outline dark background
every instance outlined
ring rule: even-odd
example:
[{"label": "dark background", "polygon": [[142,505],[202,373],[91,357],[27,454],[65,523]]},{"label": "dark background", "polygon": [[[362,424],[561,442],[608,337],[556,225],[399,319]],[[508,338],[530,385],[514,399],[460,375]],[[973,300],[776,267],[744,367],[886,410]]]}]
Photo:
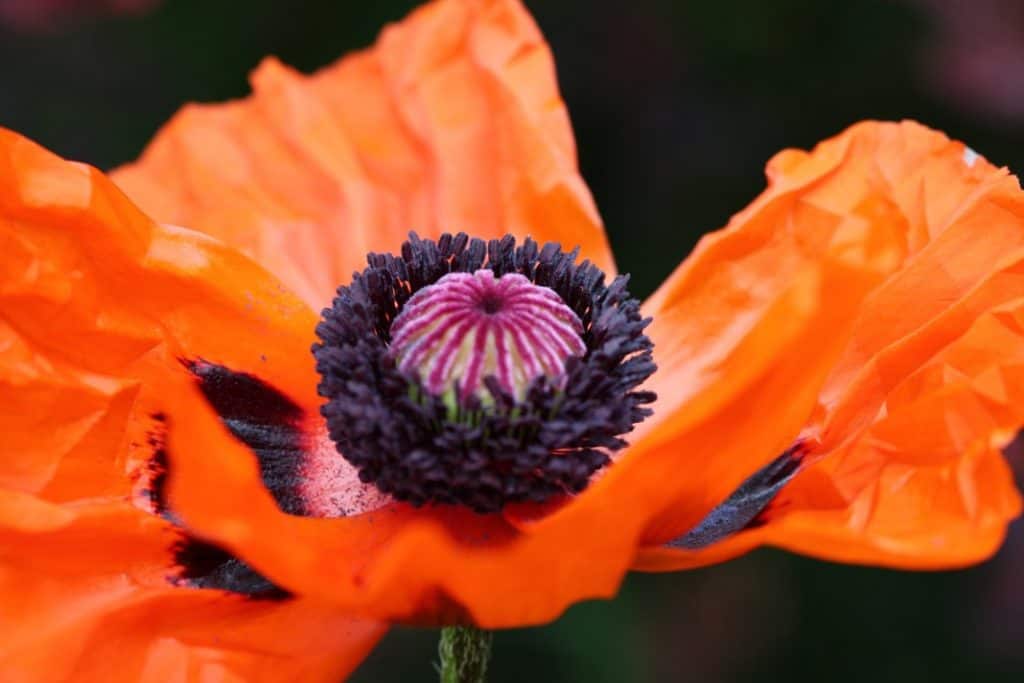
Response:
[{"label": "dark background", "polygon": [[[862,118],[915,118],[964,141],[997,164],[1024,169],[1024,4],[1015,0],[912,0],[825,2],[818,0],[631,0],[627,2],[528,2],[556,55],[561,86],[575,126],[583,174],[596,197],[622,270],[633,273],[636,294],[647,295],[706,232],[721,226],[761,190],[764,161],[784,146],[806,147]],[[966,571],[924,574],[831,565],[767,550],[720,567],[686,573],[630,576],[616,600],[578,605],[554,625],[497,634],[492,681],[929,681],[1020,681],[1024,675],[1024,528],[1018,525],[995,561]],[[0,123],[32,137],[60,154],[108,168],[136,157],[152,134],[183,102],[224,100],[247,93],[246,74],[266,53],[307,71],[372,42],[381,25],[404,15],[412,2],[145,0],[0,0]],[[356,682],[430,680],[436,632],[396,628],[355,675]]]}]

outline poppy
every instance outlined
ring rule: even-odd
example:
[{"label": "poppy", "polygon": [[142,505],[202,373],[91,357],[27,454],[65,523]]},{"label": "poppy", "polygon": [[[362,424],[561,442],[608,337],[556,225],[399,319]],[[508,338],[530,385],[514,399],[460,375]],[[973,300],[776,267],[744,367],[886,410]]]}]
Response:
[{"label": "poppy", "polygon": [[269,59],[255,71],[251,98],[220,105],[189,105],[159,133],[138,161],[110,175],[60,159],[11,132],[0,133],[3,349],[0,362],[6,433],[0,527],[5,535],[4,620],[18,637],[0,656],[29,672],[59,636],[76,646],[56,666],[99,665],[113,629],[130,629],[132,676],[191,657],[204,666],[265,674],[280,665],[332,676],[353,666],[390,622],[514,627],[548,622],[577,600],[612,596],[628,569],[663,571],[719,562],[766,543],[827,559],[908,568],[941,568],[981,561],[995,551],[1021,503],[1000,451],[1022,423],[1024,198],[1016,179],[957,142],[915,123],[862,122],[808,152],[787,149],[768,162],[768,188],[721,231],[710,234],[642,306],[617,274],[598,213],[577,169],[573,139],[548,48],[527,12],[515,0],[438,0],[385,30],[376,45],[306,78]]}]

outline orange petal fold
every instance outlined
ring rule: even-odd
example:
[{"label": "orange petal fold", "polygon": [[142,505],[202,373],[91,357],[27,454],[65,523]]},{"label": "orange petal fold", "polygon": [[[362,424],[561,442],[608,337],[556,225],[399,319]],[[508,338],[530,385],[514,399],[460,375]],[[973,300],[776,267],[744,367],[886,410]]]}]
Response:
[{"label": "orange petal fold", "polygon": [[189,105],[155,137],[139,161],[114,173],[114,179],[142,208],[161,221],[188,226],[211,234],[259,261],[317,310],[330,302],[334,289],[364,267],[367,251],[394,252],[411,229],[426,237],[462,230],[487,239],[508,233],[582,248],[582,253],[608,272],[615,269],[595,205],[578,172],[575,146],[566,109],[559,95],[551,53],[537,27],[518,0],[438,0],[384,30],[375,46],[306,77],[269,58],[252,75],[253,94],[245,100],[219,105]]},{"label": "orange petal fold", "polygon": [[[86,504],[71,510],[22,495],[15,502],[9,492],[0,492],[0,592],[5,597],[0,603],[0,669],[11,683],[71,680],[87,682],[260,681],[302,680],[335,683],[353,670],[385,632],[384,625],[345,617],[332,608],[303,598],[280,601],[253,600],[219,591],[179,588],[166,583],[169,532],[164,521],[123,504]],[[25,530],[24,518],[7,518],[15,504],[23,510],[33,506],[34,528]]]},{"label": "orange petal fold", "polygon": [[154,224],[96,169],[62,160],[12,132],[0,129],[0,399],[5,437],[0,449],[0,665],[5,681],[79,680],[83,681],[336,680],[354,668],[384,631],[378,623],[349,619],[323,603],[302,599],[273,602],[248,601],[222,592],[172,585],[172,546],[181,533],[148,510],[142,488],[153,446],[147,434],[176,397],[194,396],[180,357],[202,356],[258,372],[302,400],[315,401],[308,347],[315,316],[266,272],[236,252],[199,233]]},{"label": "orange petal fold", "polygon": [[[686,375],[699,387],[706,377],[735,371],[727,358],[731,348],[705,362],[689,363],[690,349],[664,327],[667,316],[700,304],[690,293],[725,281],[717,313],[710,298],[703,309],[729,335],[787,279],[793,266],[831,254],[856,267],[875,271],[875,282],[829,335],[829,346],[840,343],[812,407],[791,439],[804,441],[808,455],[801,471],[758,519],[758,526],[698,551],[658,547],[693,526],[746,477],[779,452],[753,452],[721,479],[693,482],[694,495],[685,495],[648,530],[652,545],[639,554],[637,569],[668,570],[720,561],[766,543],[830,559],[910,568],[958,566],[985,558],[997,549],[1009,520],[1018,515],[1021,501],[999,452],[1024,421],[1024,405],[1019,398],[1022,341],[1019,317],[1024,295],[1024,197],[1016,179],[958,143],[914,123],[893,124],[869,122],[855,126],[809,153],[787,149],[768,164],[769,189],[722,231],[710,236],[647,305],[658,318],[653,335],[668,369],[655,379],[664,385]],[[673,422],[663,414],[653,437],[684,447],[672,434]],[[831,308],[849,295],[847,286],[826,291],[820,306]],[[814,345],[789,349],[812,366],[819,350]]]},{"label": "orange petal fold", "polygon": [[185,380],[179,358],[200,356],[263,376],[299,401],[314,402],[316,377],[309,351],[315,315],[263,270],[236,252],[199,233],[154,224],[96,169],[64,161],[11,132],[0,130],[0,349],[0,399],[6,407],[0,421],[9,436],[0,447],[0,486],[41,493],[52,499],[124,494],[128,487],[125,472],[142,436],[131,431],[161,410],[161,399]]}]

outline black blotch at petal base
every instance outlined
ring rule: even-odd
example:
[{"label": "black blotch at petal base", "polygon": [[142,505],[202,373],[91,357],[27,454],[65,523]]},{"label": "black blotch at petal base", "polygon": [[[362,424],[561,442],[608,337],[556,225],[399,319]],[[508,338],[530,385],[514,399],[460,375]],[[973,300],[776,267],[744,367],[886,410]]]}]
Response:
[{"label": "black blotch at petal base", "polygon": [[306,414],[299,406],[268,383],[250,374],[235,371],[227,367],[200,359],[190,359],[182,362],[195,378],[203,395],[233,436],[247,445],[257,457],[264,484],[274,497],[281,509],[289,514],[308,515],[300,491],[302,480],[301,469],[309,446],[301,426]]},{"label": "black blotch at petal base", "polygon": [[[306,415],[300,407],[272,386],[255,376],[200,359],[188,359],[181,361],[196,380],[198,388],[229,431],[252,450],[259,464],[262,480],[282,510],[290,514],[305,515],[307,511],[300,494],[301,470],[309,446],[301,426]],[[173,549],[176,567],[171,580],[183,586],[226,590],[258,599],[283,599],[291,596],[288,592],[274,584],[227,550],[193,537],[183,530]],[[166,485],[169,465],[165,445],[166,433],[171,426],[166,415],[159,413],[152,416],[156,426],[148,440],[153,450],[149,467],[150,483],[146,492],[158,513],[174,522],[176,516],[167,504]]]},{"label": "black blotch at petal base", "polygon": [[803,445],[798,442],[750,476],[723,501],[709,512],[702,521],[685,534],[667,542],[666,547],[690,550],[701,549],[743,530],[757,526],[761,515],[782,489],[799,471],[804,459]]}]

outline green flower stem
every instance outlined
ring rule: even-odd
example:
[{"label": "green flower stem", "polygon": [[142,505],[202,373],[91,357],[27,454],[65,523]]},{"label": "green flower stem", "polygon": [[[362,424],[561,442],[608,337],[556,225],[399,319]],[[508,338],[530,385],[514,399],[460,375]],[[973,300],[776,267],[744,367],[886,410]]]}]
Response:
[{"label": "green flower stem", "polygon": [[439,645],[440,669],[440,683],[485,683],[493,636],[491,632],[485,631],[473,627],[454,626],[442,628]]}]

